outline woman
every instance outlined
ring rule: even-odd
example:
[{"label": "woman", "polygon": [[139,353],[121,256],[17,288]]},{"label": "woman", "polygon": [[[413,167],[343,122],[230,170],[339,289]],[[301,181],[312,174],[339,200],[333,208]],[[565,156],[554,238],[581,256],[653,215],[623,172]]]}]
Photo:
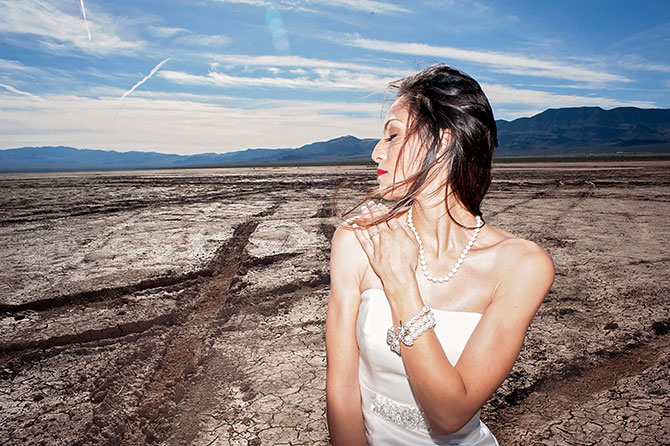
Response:
[{"label": "woman", "polygon": [[328,420],[332,445],[421,445],[425,444],[496,445],[494,436],[479,419],[479,410],[509,373],[521,349],[526,330],[553,282],[554,272],[552,260],[538,245],[486,224],[481,219],[480,204],[489,186],[492,153],[497,144],[495,121],[488,100],[475,80],[445,65],[436,65],[391,86],[397,89],[397,98],[387,113],[383,136],[371,155],[378,167],[379,194],[393,204],[389,207],[371,202],[362,207],[361,214],[340,227],[334,234],[331,257],[331,284],[326,327]]}]

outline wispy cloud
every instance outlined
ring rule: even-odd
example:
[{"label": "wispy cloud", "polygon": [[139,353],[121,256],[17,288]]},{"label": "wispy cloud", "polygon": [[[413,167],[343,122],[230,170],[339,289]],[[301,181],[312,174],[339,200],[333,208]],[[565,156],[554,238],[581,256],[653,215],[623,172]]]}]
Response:
[{"label": "wispy cloud", "polygon": [[367,72],[398,77],[408,76],[412,70],[404,70],[396,68],[391,68],[375,65],[369,65],[321,59],[308,58],[299,56],[278,56],[272,55],[254,56],[235,54],[216,54],[212,53],[205,56],[218,62],[234,66],[252,66],[265,67],[269,66],[280,67],[303,68],[323,68]]},{"label": "wispy cloud", "polygon": [[[616,65],[623,70],[639,70],[653,72],[670,73],[670,65],[666,63],[653,62],[645,59],[637,55],[627,55],[623,56],[616,56]],[[664,59],[663,62],[667,62]]]},{"label": "wispy cloud", "polygon": [[581,82],[600,83],[614,83],[630,82],[631,80],[624,76],[574,65],[526,57],[521,55],[497,52],[472,50],[443,46],[435,46],[426,44],[375,40],[356,37],[337,38],[339,43],[355,47],[391,53],[432,57],[442,60],[463,60],[484,65],[496,72],[557,79],[564,79]]},{"label": "wispy cloud", "polygon": [[39,69],[26,65],[18,61],[0,58],[0,70],[5,71],[33,72],[41,71]]},{"label": "wispy cloud", "polygon": [[226,46],[231,42],[231,38],[222,34],[207,35],[195,34],[190,34],[177,37],[173,42],[184,45],[201,47]]},{"label": "wispy cloud", "polygon": [[262,0],[213,0],[214,2],[219,3],[242,4],[244,4],[254,6],[268,6],[272,3],[270,1]]},{"label": "wispy cloud", "polygon": [[181,84],[189,84],[208,85],[232,88],[265,87],[325,91],[353,91],[382,92],[386,90],[386,86],[396,78],[382,78],[373,74],[363,73],[352,73],[347,71],[324,69],[315,69],[308,76],[286,77],[260,77],[238,76],[229,75],[221,72],[212,71],[205,75],[196,75],[177,71],[163,70],[159,74],[162,78]]},{"label": "wispy cloud", "polygon": [[[355,11],[360,11],[380,14],[408,13],[413,12],[406,8],[387,2],[372,0],[304,0],[303,4],[325,7],[338,7]],[[310,10],[292,0],[280,0],[276,1],[264,0],[213,0],[219,3],[244,4],[253,6],[266,7],[273,6],[285,10],[297,10],[305,12],[311,12]]]},{"label": "wispy cloud", "polygon": [[31,98],[32,99],[39,100],[41,99],[37,96],[32,94],[15,88],[9,85],[3,84],[0,83],[0,87],[1,87],[12,93],[20,95]]},{"label": "wispy cloud", "polygon": [[134,85],[127,91],[121,96],[120,101],[119,108],[123,103],[124,99],[137,88],[140,86],[153,76],[164,64],[170,60],[170,58],[167,58],[157,64],[146,76]]},{"label": "wispy cloud", "polygon": [[655,103],[648,101],[630,101],[614,99],[600,96],[570,95],[559,94],[536,90],[516,88],[498,84],[491,84],[483,83],[482,88],[491,102],[495,111],[498,104],[502,105],[507,104],[520,104],[526,106],[535,106],[539,109],[566,107],[589,106],[599,106],[605,108],[610,108],[624,106],[647,107],[654,107]]},{"label": "wispy cloud", "polygon": [[75,49],[92,54],[107,54],[117,52],[134,52],[145,46],[145,42],[137,39],[127,40],[123,38],[119,23],[119,19],[99,11],[96,12],[94,20],[87,21],[96,37],[95,41],[91,41],[81,32],[82,26],[81,17],[71,12],[67,12],[57,7],[55,3],[41,0],[25,1],[11,1],[5,0],[0,2],[0,33],[36,35],[40,38],[40,44],[49,49],[71,50]]},{"label": "wispy cloud", "polygon": [[409,13],[411,10],[398,6],[392,3],[370,0],[307,0],[307,3],[323,6],[337,6],[357,11],[370,12],[379,14],[404,13]]},{"label": "wispy cloud", "polygon": [[164,38],[168,38],[183,32],[189,32],[185,29],[180,27],[174,27],[154,26],[152,25],[147,28],[152,34],[158,37]]}]

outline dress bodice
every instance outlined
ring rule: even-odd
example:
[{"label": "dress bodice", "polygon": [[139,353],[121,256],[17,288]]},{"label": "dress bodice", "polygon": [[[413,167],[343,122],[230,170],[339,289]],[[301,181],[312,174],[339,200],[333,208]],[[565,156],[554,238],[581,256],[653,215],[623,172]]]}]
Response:
[{"label": "dress bodice", "polygon": [[[367,289],[361,295],[361,302],[356,327],[356,334],[359,350],[359,378],[366,429],[369,444],[412,444],[493,445],[497,443],[484,424],[479,421],[479,411],[473,417],[458,433],[446,436],[438,436],[429,431],[421,410],[410,386],[401,357],[391,351],[386,341],[386,332],[392,325],[392,318],[390,306],[383,289]],[[471,335],[482,317],[481,313],[439,310],[433,309],[436,321],[435,333],[451,364],[456,365]]]}]

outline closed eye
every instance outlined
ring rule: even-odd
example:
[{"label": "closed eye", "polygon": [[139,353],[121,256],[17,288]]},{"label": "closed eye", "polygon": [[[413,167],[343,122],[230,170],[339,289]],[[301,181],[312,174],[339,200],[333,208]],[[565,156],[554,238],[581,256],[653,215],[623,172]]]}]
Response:
[{"label": "closed eye", "polygon": [[390,137],[386,138],[385,137],[385,141],[389,142],[393,140],[394,138],[398,136],[398,135],[399,134],[395,133],[388,136]]}]

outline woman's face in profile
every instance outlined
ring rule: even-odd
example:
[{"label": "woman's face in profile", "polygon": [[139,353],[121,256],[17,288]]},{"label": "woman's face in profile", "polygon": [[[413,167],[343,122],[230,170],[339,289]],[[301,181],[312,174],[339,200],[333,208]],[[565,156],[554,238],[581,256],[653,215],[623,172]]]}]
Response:
[{"label": "woman's face in profile", "polygon": [[372,151],[372,158],[377,164],[377,178],[380,188],[380,194],[384,199],[391,200],[402,198],[409,184],[402,184],[395,187],[390,186],[399,183],[417,171],[420,165],[421,144],[419,142],[419,138],[415,135],[406,142],[406,134],[410,118],[407,108],[401,98],[397,98],[388,111],[385,119],[382,138]]}]

